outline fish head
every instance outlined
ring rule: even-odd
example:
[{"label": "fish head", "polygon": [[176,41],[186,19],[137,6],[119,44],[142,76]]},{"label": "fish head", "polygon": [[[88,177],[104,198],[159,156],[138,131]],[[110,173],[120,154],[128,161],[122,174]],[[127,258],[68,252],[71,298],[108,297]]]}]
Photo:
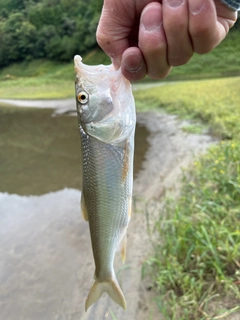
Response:
[{"label": "fish head", "polygon": [[76,80],[76,91],[77,111],[81,121],[83,125],[88,123],[101,121],[107,114],[113,110],[113,103],[111,98],[108,77],[107,79],[106,75],[109,71],[109,66],[97,65],[99,66],[89,66],[82,63],[81,60],[82,60],[80,56],[75,56],[74,60],[75,64]]},{"label": "fish head", "polygon": [[125,79],[120,70],[115,71],[112,65],[107,66],[103,65],[89,66],[82,63],[82,58],[79,56],[75,56],[74,59],[76,78],[75,87],[76,91],[77,111],[80,124],[87,133],[102,141],[106,141],[107,142],[115,140],[123,139],[130,127],[128,126],[135,127],[134,119],[135,115],[135,107],[131,89],[131,85],[129,81]]}]

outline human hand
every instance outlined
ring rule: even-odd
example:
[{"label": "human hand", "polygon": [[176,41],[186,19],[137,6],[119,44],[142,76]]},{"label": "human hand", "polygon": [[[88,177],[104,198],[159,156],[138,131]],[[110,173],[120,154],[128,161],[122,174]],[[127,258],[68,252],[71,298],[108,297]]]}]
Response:
[{"label": "human hand", "polygon": [[237,12],[230,9],[218,0],[163,0],[158,2],[150,0],[105,0],[97,32],[97,40],[99,45],[110,57],[116,69],[121,68],[123,73],[126,78],[133,81],[142,79],[147,75],[153,79],[158,79],[163,78],[169,74],[172,66],[179,66],[187,63],[195,52],[199,54],[207,53],[217,46],[225,37],[230,29],[234,24],[237,18]]}]

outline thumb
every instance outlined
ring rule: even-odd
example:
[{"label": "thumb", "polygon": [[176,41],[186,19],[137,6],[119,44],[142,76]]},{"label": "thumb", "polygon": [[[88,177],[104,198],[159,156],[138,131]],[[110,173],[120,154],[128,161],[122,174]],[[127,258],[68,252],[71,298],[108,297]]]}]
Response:
[{"label": "thumb", "polygon": [[[98,26],[96,36],[97,41],[99,45],[103,50],[111,59],[114,66],[117,70],[120,67],[122,54],[129,46],[129,42],[128,37],[131,31],[132,25],[133,20],[134,22],[134,12],[133,16],[129,10],[126,15],[126,10],[124,7],[124,1],[113,1],[105,0]],[[128,4],[128,8],[130,7]]]}]

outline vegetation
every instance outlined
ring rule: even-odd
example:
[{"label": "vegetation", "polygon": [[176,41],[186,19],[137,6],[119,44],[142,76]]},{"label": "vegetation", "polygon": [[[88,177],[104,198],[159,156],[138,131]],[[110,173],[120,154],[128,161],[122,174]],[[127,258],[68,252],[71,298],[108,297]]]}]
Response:
[{"label": "vegetation", "polygon": [[[3,98],[28,99],[56,99],[74,97],[74,80],[75,78],[73,66],[73,61],[70,63],[52,61],[43,59],[41,60],[35,60],[30,62],[14,63],[7,67],[0,70],[0,97]],[[84,62],[87,64],[94,64],[93,60],[97,64],[102,63],[109,64],[110,62],[107,56],[101,50],[94,50],[84,56]]]},{"label": "vegetation", "polygon": [[[240,229],[240,133],[239,78],[187,82],[136,92],[137,105],[142,108],[142,101],[148,100],[148,104],[152,104],[189,119],[199,119],[212,128],[212,132],[222,138],[228,139],[210,149],[207,154],[195,162],[192,169],[184,173],[181,192],[179,199],[166,199],[166,203],[155,226],[154,235],[154,256],[144,263],[143,272],[150,271],[157,291],[159,308],[168,320],[203,319],[221,319],[240,309],[239,305],[240,297]],[[228,302],[224,305],[223,300],[227,296]],[[222,300],[220,307],[217,303],[218,299]]]},{"label": "vegetation", "polygon": [[[52,61],[44,59],[39,59],[31,61],[24,61],[20,63],[14,63],[7,67],[0,69],[0,98],[7,98],[43,99],[52,98],[60,98],[73,97],[74,93],[74,79],[73,62],[71,56],[71,62],[66,62]],[[240,43],[240,31],[236,31],[229,34],[219,47],[206,55],[195,55],[189,63],[183,66],[174,68],[168,78],[162,81],[178,79],[200,78],[234,75],[240,74]],[[110,59],[99,49],[95,49],[83,55],[83,61],[87,64],[110,64]],[[82,53],[80,50],[78,53]]]},{"label": "vegetation", "polygon": [[170,82],[168,85],[140,91],[135,93],[136,103],[139,110],[144,109],[146,100],[149,102],[147,104],[153,107],[161,107],[170,112],[172,112],[181,116],[193,119],[199,119],[211,125],[213,133],[223,138],[232,138],[238,136],[240,132],[240,118],[239,95],[239,86],[240,80],[239,76],[234,78],[228,78],[200,81],[189,81],[172,84]]},{"label": "vegetation", "polygon": [[84,53],[88,50],[96,46],[96,40],[95,36],[97,24],[99,19],[103,0],[81,0],[77,1],[71,0],[1,0],[0,5],[0,39],[1,43],[0,50],[0,67],[6,66],[13,62],[43,58],[46,58],[61,61],[69,61],[78,52]]}]

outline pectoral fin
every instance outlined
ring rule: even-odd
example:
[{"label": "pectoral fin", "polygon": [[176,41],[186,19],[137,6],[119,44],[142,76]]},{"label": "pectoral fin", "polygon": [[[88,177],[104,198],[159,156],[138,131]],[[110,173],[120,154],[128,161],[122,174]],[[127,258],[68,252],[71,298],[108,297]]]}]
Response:
[{"label": "pectoral fin", "polygon": [[88,218],[88,214],[86,205],[84,197],[84,196],[82,193],[81,200],[81,210],[83,218],[87,221],[89,220]]}]

